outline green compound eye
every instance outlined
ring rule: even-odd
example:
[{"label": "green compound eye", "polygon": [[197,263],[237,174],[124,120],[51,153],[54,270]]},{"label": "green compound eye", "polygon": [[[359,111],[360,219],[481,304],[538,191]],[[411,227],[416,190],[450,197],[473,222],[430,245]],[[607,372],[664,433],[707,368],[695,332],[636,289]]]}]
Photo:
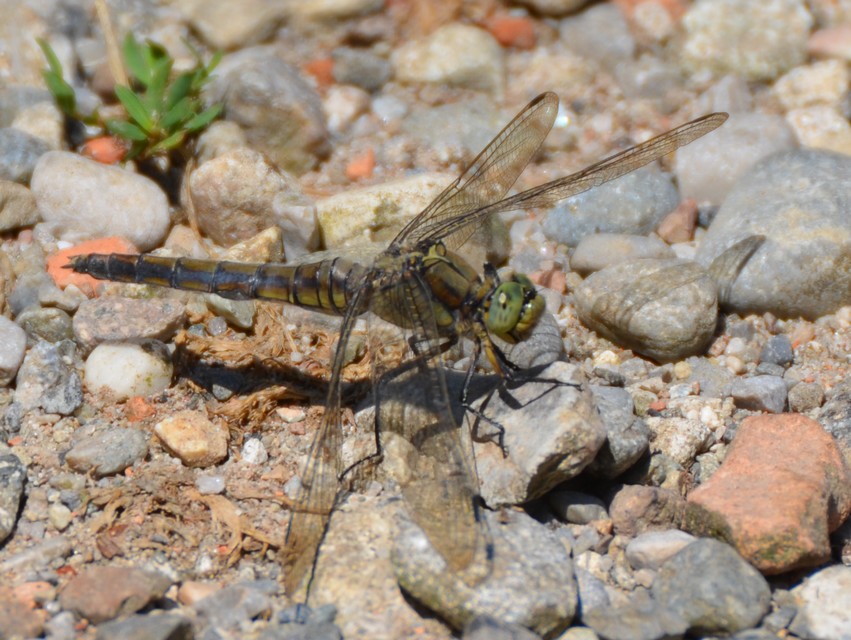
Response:
[{"label": "green compound eye", "polygon": [[533,284],[526,275],[515,274],[510,281],[501,283],[494,291],[490,300],[490,304],[485,316],[485,324],[490,331],[507,341],[513,343],[519,340],[521,336],[535,325],[543,312],[545,305],[543,298],[536,291]]}]

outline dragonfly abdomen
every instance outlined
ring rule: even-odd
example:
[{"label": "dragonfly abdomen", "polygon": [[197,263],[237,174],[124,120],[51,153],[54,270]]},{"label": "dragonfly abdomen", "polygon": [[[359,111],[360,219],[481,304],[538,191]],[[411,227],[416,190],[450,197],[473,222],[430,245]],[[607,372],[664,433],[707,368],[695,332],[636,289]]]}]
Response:
[{"label": "dragonfly abdomen", "polygon": [[260,299],[284,302],[332,314],[343,314],[353,291],[353,283],[364,270],[361,266],[340,258],[326,260],[298,265],[287,265],[279,263],[242,263],[189,258],[177,258],[144,254],[90,254],[71,258],[70,266],[75,272],[87,274],[99,279],[142,284],[150,284],[184,290],[211,293],[235,300]]}]

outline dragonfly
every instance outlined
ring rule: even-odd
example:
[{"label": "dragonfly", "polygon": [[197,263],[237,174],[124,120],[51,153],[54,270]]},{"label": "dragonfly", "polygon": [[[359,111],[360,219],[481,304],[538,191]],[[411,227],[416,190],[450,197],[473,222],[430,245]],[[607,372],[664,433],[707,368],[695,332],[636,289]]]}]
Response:
[{"label": "dragonfly", "polygon": [[504,380],[515,375],[518,369],[497,344],[497,338],[510,345],[525,340],[544,312],[544,300],[527,276],[518,273],[502,278],[494,267],[485,263],[481,273],[466,261],[460,251],[475,229],[491,216],[510,211],[550,207],[561,200],[617,178],[658,159],[718,128],[727,118],[727,113],[711,113],[607,158],[577,172],[515,194],[505,196],[541,146],[556,120],[559,101],[555,93],[545,92],[526,105],[455,180],[405,226],[385,249],[370,259],[338,255],[294,265],[281,263],[243,263],[150,255],[90,254],[71,257],[68,268],[101,279],[148,284],[216,294],[229,298],[279,301],[342,317],[321,423],[313,439],[292,509],[282,554],[285,589],[289,595],[312,582],[318,550],[334,509],[342,494],[342,375],[346,360],[346,348],[358,318],[369,312],[400,329],[407,338],[409,361],[417,362],[418,407],[404,415],[404,437],[411,442],[406,453],[409,471],[398,483],[413,518],[453,572],[468,570],[487,536],[480,521],[478,483],[470,443],[462,439],[447,387],[442,354],[462,337],[471,338],[474,347],[467,382],[482,353]]}]

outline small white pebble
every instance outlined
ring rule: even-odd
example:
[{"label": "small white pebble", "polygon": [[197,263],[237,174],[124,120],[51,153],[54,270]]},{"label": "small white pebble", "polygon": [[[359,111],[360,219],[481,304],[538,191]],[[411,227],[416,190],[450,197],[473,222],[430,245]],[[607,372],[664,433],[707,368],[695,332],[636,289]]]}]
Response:
[{"label": "small white pebble", "polygon": [[244,443],[242,451],[242,461],[249,464],[257,465],[265,463],[268,459],[268,454],[262,441],[256,438],[251,438]]},{"label": "small white pebble", "polygon": [[219,475],[202,475],[196,478],[196,489],[203,495],[209,495],[222,493],[225,489],[225,480],[223,476]]}]

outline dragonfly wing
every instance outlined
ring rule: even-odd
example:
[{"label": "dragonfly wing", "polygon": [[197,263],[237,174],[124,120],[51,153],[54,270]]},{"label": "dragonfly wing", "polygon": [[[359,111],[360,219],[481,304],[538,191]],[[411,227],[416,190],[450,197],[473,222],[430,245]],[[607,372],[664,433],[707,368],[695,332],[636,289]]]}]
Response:
[{"label": "dragonfly wing", "polygon": [[428,356],[417,357],[384,376],[379,393],[376,428],[380,430],[382,442],[388,444],[384,460],[402,470],[395,474],[414,521],[425,533],[432,545],[444,558],[450,570],[458,572],[468,568],[486,544],[486,531],[478,516],[478,484],[470,441],[459,426],[463,417],[463,410],[456,416],[449,396],[439,346],[440,341],[427,288],[415,273],[412,278],[406,279],[381,295],[391,296],[399,309],[403,309],[412,328],[417,352]]},{"label": "dragonfly wing", "polygon": [[[535,98],[490,142],[465,171],[419,214],[402,229],[390,246],[398,248],[414,247],[432,238],[433,229],[441,227],[448,220],[463,219],[471,212],[496,202],[503,198],[539,148],[550,131],[558,111],[558,98],[553,92],[547,92]],[[462,245],[474,231],[474,226],[465,228],[458,228],[456,235],[450,238],[443,236],[444,241],[451,250]]]},{"label": "dragonfly wing", "polygon": [[338,346],[333,361],[325,410],[320,427],[313,440],[302,477],[302,485],[294,502],[282,554],[282,562],[285,568],[285,590],[288,595],[294,595],[307,574],[312,572],[318,551],[338,495],[340,477],[342,473],[341,451],[342,441],[341,406],[342,371],[346,357],[346,346],[363,305],[361,288],[354,297],[343,318]]},{"label": "dragonfly wing", "polygon": [[434,239],[453,238],[467,228],[473,229],[475,224],[487,217],[499,213],[515,210],[550,207],[559,201],[578,194],[627,174],[664,156],[712,131],[725,122],[728,117],[726,113],[714,113],[697,119],[605,159],[573,174],[538,186],[473,211],[462,217],[443,217],[427,224],[427,236]]}]

